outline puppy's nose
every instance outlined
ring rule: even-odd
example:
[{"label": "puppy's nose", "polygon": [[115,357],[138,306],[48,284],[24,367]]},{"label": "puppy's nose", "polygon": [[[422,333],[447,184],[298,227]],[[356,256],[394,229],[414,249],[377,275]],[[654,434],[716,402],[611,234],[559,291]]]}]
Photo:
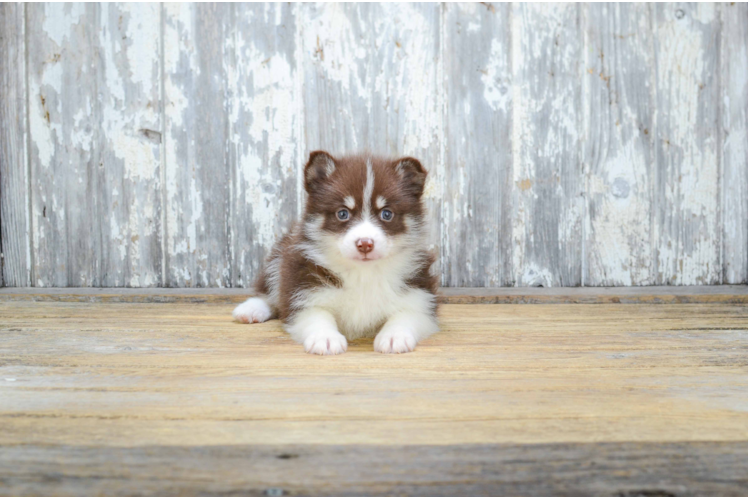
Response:
[{"label": "puppy's nose", "polygon": [[361,238],[357,240],[356,245],[359,252],[365,254],[371,251],[374,247],[374,243],[372,239],[368,238]]}]

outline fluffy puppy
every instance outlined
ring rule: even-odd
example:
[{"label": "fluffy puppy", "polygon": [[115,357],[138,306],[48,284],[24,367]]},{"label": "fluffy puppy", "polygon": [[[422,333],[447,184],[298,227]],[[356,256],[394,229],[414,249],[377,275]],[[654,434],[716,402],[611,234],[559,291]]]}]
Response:
[{"label": "fluffy puppy", "polygon": [[435,295],[438,281],[429,270],[435,258],[427,251],[425,213],[421,199],[427,174],[419,161],[410,157],[393,160],[364,155],[336,158],[323,151],[311,152],[304,174],[307,202],[303,219],[275,246],[256,281],[255,289],[260,295],[244,302],[233,311],[233,317],[240,322],[255,323],[278,317],[283,321],[286,331],[310,353],[323,355],[345,353],[348,340],[375,335],[374,350],[384,353],[405,353],[413,350],[419,341],[438,331]]}]

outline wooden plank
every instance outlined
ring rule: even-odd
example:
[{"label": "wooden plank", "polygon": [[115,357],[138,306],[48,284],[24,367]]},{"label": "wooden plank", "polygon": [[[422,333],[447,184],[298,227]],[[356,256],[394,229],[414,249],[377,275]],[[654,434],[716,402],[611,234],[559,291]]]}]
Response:
[{"label": "wooden plank", "polygon": [[[488,288],[463,288],[457,287],[440,289],[437,301],[443,304],[613,304],[617,303],[634,304],[690,304],[705,303],[748,304],[748,285],[724,285],[720,286],[671,286],[591,288],[542,288],[534,287]],[[254,294],[253,289],[227,288],[159,288],[142,289],[128,288],[0,288],[0,302],[9,301],[120,303],[213,303],[229,304],[241,302]]]},{"label": "wooden plank", "polygon": [[413,156],[419,159],[430,173],[424,195],[432,220],[431,246],[438,256],[441,252],[441,190],[445,181],[442,160],[442,88],[439,81],[440,57],[440,8],[438,4],[337,4],[300,4],[303,84],[304,142],[306,152],[322,148],[336,154],[368,150],[374,153],[395,156]]},{"label": "wooden plank", "polygon": [[625,443],[530,445],[382,446],[312,446],[134,447],[114,448],[28,445],[0,447],[0,494],[12,496],[361,496],[722,496],[742,496],[748,488],[748,442]]},{"label": "wooden plank", "polygon": [[748,304],[748,287],[741,285],[727,285],[723,286],[684,286],[674,287],[670,286],[591,288],[524,288],[520,287],[508,288],[442,288],[439,293],[438,302],[448,304],[658,304],[692,304],[707,303]]},{"label": "wooden plank", "polygon": [[97,184],[86,186],[87,191],[99,191],[98,213],[89,215],[91,224],[101,235],[101,260],[96,283],[101,286],[151,287],[160,285],[162,276],[161,185],[161,151],[162,143],[160,57],[160,7],[156,4],[128,4],[115,3],[98,5],[96,84],[98,113],[96,151],[98,166]]},{"label": "wooden plank", "polygon": [[716,284],[722,280],[720,214],[718,141],[719,84],[718,79],[719,21],[714,4],[653,4],[654,44],[657,62],[654,68],[656,93],[655,148],[656,159],[655,222],[658,283],[667,285]]},{"label": "wooden plank", "polygon": [[96,5],[92,4],[27,4],[29,103],[32,241],[34,265],[32,281],[34,286],[94,286],[100,284],[102,236],[97,223],[102,195],[100,184],[102,170],[96,155],[96,143],[100,121],[99,98],[96,87],[98,19]]},{"label": "wooden plank", "polygon": [[157,7],[142,5],[71,5],[37,4],[29,7],[29,51],[32,196],[35,272],[34,284],[38,286],[151,286],[159,284],[161,271],[160,210],[160,44],[160,23]]},{"label": "wooden plank", "polygon": [[442,331],[418,346],[413,354],[386,357],[373,351],[371,338],[351,342],[347,354],[333,357],[309,356],[283,332],[278,320],[251,326],[231,322],[231,304],[85,304],[5,302],[0,303],[0,387],[0,445],[93,446],[97,447],[279,445],[419,445],[638,442],[726,441],[748,441],[745,396],[748,384],[743,346],[748,330],[746,305],[704,304],[674,305],[443,305],[440,315]]},{"label": "wooden plank", "polygon": [[235,41],[229,83],[231,99],[230,118],[232,150],[235,173],[231,228],[233,255],[231,271],[231,286],[249,287],[274,243],[290,228],[298,213],[299,185],[301,161],[299,148],[301,124],[299,78],[296,57],[296,8],[289,4],[237,4],[233,7],[234,39],[227,40],[230,45]]},{"label": "wooden plank", "polygon": [[575,4],[512,4],[512,110],[513,212],[512,221],[513,266],[516,286],[579,286],[582,282],[582,228],[584,207],[580,144],[581,126],[582,35],[579,23],[579,6]]},{"label": "wooden plank", "polygon": [[165,286],[176,287],[230,286],[231,281],[231,252],[230,217],[232,183],[229,102],[229,61],[232,7],[227,4],[164,4],[164,29],[165,175],[166,261]]},{"label": "wooden plank", "polygon": [[446,145],[443,209],[441,220],[443,228],[443,283],[448,286],[492,286],[513,284],[511,222],[512,163],[511,132],[511,84],[509,4],[446,4],[445,9],[444,72],[447,101],[444,134]]},{"label": "wooden plank", "polygon": [[720,6],[722,30],[720,34],[720,111],[722,131],[722,141],[720,147],[720,162],[722,169],[722,190],[723,256],[722,283],[748,283],[748,5],[744,3],[727,3]]},{"label": "wooden plank", "polygon": [[608,4],[586,4],[583,8],[584,30],[586,50],[583,98],[585,102],[585,180],[587,201],[584,264],[586,268],[584,284],[588,286],[625,286],[654,284],[652,226],[651,222],[653,178],[652,116],[654,112],[651,93],[654,86],[651,69],[655,64],[652,43],[650,9],[646,4],[612,3]]},{"label": "wooden plank", "polygon": [[1,3],[0,8],[0,253],[0,286],[29,286],[32,266],[30,246],[29,187],[28,183],[26,82],[25,6],[18,3]]},{"label": "wooden plank", "polygon": [[229,304],[87,304],[0,302],[0,495],[65,495],[330,494],[575,495],[739,494],[746,489],[748,427],[745,398],[748,382],[741,346],[748,335],[746,305],[446,305],[441,308],[442,331],[405,356],[386,356],[373,352],[370,338],[352,342],[348,354],[332,357],[308,356],[283,333],[277,321],[251,326],[231,322]]}]

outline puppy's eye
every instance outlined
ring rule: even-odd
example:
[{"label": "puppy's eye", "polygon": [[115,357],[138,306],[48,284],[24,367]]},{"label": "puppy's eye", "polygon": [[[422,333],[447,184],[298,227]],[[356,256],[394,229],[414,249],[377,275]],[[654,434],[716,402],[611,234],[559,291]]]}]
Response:
[{"label": "puppy's eye", "polygon": [[346,209],[342,209],[337,212],[337,218],[342,221],[348,220],[350,216],[349,211]]},{"label": "puppy's eye", "polygon": [[385,221],[390,221],[393,219],[394,215],[390,210],[386,209],[385,209],[381,211],[380,217]]}]

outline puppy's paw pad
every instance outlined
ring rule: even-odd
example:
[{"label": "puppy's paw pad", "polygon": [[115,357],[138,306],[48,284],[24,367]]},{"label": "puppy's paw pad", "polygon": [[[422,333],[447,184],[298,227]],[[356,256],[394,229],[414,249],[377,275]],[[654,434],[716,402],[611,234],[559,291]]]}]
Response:
[{"label": "puppy's paw pad", "polygon": [[380,332],[376,337],[374,341],[374,350],[383,353],[404,353],[413,351],[417,343],[415,336],[407,330],[390,330]]},{"label": "puppy's paw pad", "polygon": [[333,355],[345,353],[347,349],[347,341],[344,336],[337,332],[324,332],[311,335],[303,342],[305,351],[310,354],[327,355]]},{"label": "puppy's paw pad", "polygon": [[235,320],[242,323],[259,323],[264,322],[271,318],[272,312],[268,304],[263,299],[257,298],[251,298],[246,301],[235,308],[232,315]]}]

